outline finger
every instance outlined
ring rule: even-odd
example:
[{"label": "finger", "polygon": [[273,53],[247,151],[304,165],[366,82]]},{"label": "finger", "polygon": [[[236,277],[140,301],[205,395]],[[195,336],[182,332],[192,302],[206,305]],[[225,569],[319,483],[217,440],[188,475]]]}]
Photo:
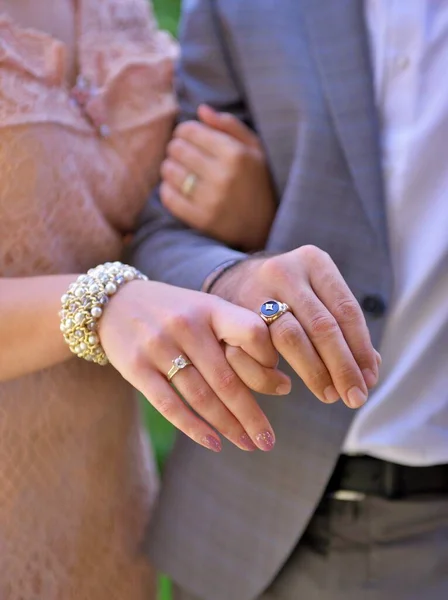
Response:
[{"label": "finger", "polygon": [[[255,446],[252,442],[242,426],[234,416],[217,396],[193,364],[175,373],[171,383],[197,415],[203,419],[216,430],[242,450],[251,451],[256,450]],[[160,360],[161,363],[165,362],[166,367],[167,361]]]},{"label": "finger", "polygon": [[267,395],[286,395],[290,393],[291,389],[291,381],[289,377],[277,369],[272,369],[264,367],[248,355],[241,349],[241,348],[225,345],[225,355],[229,364],[244,384],[250,389],[256,392]]},{"label": "finger", "polygon": [[[163,376],[158,372],[148,367],[147,371],[141,373],[136,380],[131,382],[144,396],[164,418],[194,441],[206,448],[215,452],[220,452],[222,448],[221,442],[218,436],[209,425],[196,416],[182,401]],[[142,381],[146,382],[141,385]]]},{"label": "finger", "polygon": [[333,403],[340,399],[340,395],[334,386],[330,373],[299,322],[292,313],[286,313],[270,325],[270,331],[275,347],[312,393],[320,400],[325,403]]},{"label": "finger", "polygon": [[360,369],[346,341],[337,321],[316,295],[312,289],[302,286],[299,293],[295,295],[291,308],[326,366],[336,389],[345,403],[352,408],[357,408],[364,404],[367,399],[367,387]]},{"label": "finger", "polygon": [[221,112],[215,111],[212,107],[203,104],[198,107],[198,116],[201,121],[208,126],[225,133],[244,144],[258,150],[262,147],[261,146],[258,136],[246,125],[239,119],[230,113]]},{"label": "finger", "polygon": [[185,346],[193,363],[216,394],[241,425],[252,441],[260,450],[269,451],[273,449],[275,442],[275,437],[272,427],[250,391],[239,378],[226,360],[222,346],[218,343],[214,336],[210,334],[209,338],[202,336],[201,344],[197,344],[197,340],[190,339],[189,347]]},{"label": "finger", "polygon": [[343,335],[363,375],[367,387],[372,388],[377,384],[379,371],[376,351],[372,345],[370,335],[362,309],[340,273],[331,260],[323,258],[323,268],[310,271],[310,281],[312,288],[323,304],[336,320]]},{"label": "finger", "polygon": [[201,195],[202,182],[198,177],[190,194],[187,196],[183,195],[182,189],[187,178],[191,173],[180,163],[172,159],[168,158],[161,164],[161,175],[164,181],[169,184],[181,194],[186,199],[191,202],[199,195]]},{"label": "finger", "polygon": [[250,356],[262,365],[269,368],[276,368],[278,361],[278,354],[272,342],[268,327],[260,317],[260,316],[251,311],[228,303],[221,300],[212,314],[212,327],[217,339],[225,342],[231,346],[240,347]]},{"label": "finger", "polygon": [[226,159],[232,159],[239,154],[244,147],[239,140],[234,139],[232,136],[217,130],[197,121],[190,121],[180,124],[175,131],[175,138],[180,141],[183,141],[194,146],[210,158],[213,158],[221,160]]},{"label": "finger", "polygon": [[204,228],[204,215],[201,206],[193,202],[186,198],[168,182],[164,181],[160,187],[160,198],[163,205],[176,217],[187,224],[188,226],[200,229]]},{"label": "finger", "polygon": [[207,154],[202,148],[189,141],[177,137],[170,142],[167,149],[167,154],[169,158],[173,159],[180,164],[189,172],[193,173],[201,179],[206,179],[208,174],[213,169],[215,165],[212,157]]}]

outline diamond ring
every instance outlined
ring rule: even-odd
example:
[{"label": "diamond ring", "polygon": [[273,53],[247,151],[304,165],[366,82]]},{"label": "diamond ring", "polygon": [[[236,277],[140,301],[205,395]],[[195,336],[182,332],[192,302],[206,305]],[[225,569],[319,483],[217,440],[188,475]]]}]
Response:
[{"label": "diamond ring", "polygon": [[172,366],[167,375],[168,381],[171,381],[176,374],[181,370],[193,364],[186,356],[181,355],[172,361],[173,366]]},{"label": "diamond ring", "polygon": [[287,312],[291,312],[289,306],[285,303],[280,302],[275,300],[270,300],[262,304],[259,314],[264,321],[269,325],[271,324],[284,314]]}]

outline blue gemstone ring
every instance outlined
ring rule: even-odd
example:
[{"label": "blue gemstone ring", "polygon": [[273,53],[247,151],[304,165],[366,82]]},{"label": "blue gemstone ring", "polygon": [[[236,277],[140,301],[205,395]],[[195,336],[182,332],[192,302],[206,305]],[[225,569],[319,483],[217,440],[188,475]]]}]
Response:
[{"label": "blue gemstone ring", "polygon": [[262,319],[269,325],[271,324],[284,314],[287,312],[291,312],[289,306],[285,303],[280,302],[275,300],[270,300],[262,304],[261,308],[259,313]]}]

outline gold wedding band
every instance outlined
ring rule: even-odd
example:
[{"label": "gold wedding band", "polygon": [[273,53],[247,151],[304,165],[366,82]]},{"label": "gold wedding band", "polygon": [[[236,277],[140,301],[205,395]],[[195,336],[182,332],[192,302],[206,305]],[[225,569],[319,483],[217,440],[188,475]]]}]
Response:
[{"label": "gold wedding band", "polygon": [[181,191],[184,196],[189,197],[193,194],[195,188],[197,183],[197,176],[193,173],[189,173],[186,177],[181,187]]},{"label": "gold wedding band", "polygon": [[173,366],[172,366],[167,375],[168,381],[171,381],[176,374],[181,370],[193,364],[186,356],[181,355],[172,361]]},{"label": "gold wedding band", "polygon": [[275,300],[270,300],[262,304],[259,313],[260,317],[265,321],[267,325],[270,325],[287,312],[291,312],[289,305]]}]

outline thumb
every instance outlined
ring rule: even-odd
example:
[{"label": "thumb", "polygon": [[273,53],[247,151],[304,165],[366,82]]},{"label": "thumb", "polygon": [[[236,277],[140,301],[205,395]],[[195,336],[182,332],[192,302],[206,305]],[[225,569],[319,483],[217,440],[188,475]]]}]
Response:
[{"label": "thumb", "polygon": [[204,104],[199,106],[198,111],[198,117],[204,124],[212,128],[220,131],[230,136],[244,144],[258,150],[262,148],[258,136],[240,120],[230,113],[219,112]]}]

